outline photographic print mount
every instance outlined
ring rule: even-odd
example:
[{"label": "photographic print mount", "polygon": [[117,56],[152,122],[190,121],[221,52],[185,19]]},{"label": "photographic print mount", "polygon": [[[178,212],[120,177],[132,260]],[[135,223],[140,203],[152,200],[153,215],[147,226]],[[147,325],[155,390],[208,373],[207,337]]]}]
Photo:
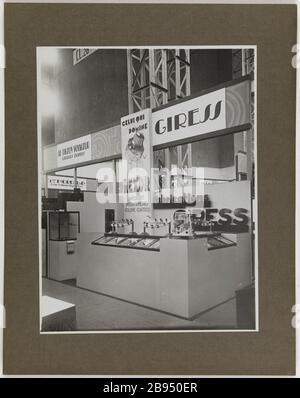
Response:
[{"label": "photographic print mount", "polygon": [[[9,374],[186,374],[192,375],[243,374],[293,374],[295,370],[295,331],[291,324],[291,309],[295,303],[294,232],[294,170],[295,70],[291,65],[291,49],[296,41],[296,5],[274,5],[122,4],[5,4],[6,62],[6,217],[5,256],[5,304],[7,319],[4,335],[4,373]],[[230,48],[234,44],[239,47],[250,45],[257,47],[257,185],[258,217],[255,221],[259,234],[256,238],[259,269],[259,330],[254,333],[248,331],[229,333],[218,332],[194,333],[165,332],[149,333],[90,332],[86,333],[40,333],[39,320],[39,271],[40,199],[38,168],[43,162],[37,160],[38,142],[36,98],[37,90],[36,48],[48,46],[79,48],[105,46],[134,48],[149,45],[159,48],[226,45]],[[204,209],[211,208],[210,197],[203,197]],[[78,68],[98,53],[94,52],[78,63]],[[173,212],[171,203],[158,204]],[[71,251],[77,248],[71,243],[63,249]],[[282,196],[284,191],[286,207],[282,213]],[[244,158],[242,153],[237,162],[243,168]],[[223,207],[215,207],[218,211],[212,214],[218,218]],[[284,20],[285,34],[273,26],[282,26]],[[25,29],[35,20],[35,30]],[[149,220],[145,230],[150,230],[153,220]],[[139,140],[132,140],[136,148],[140,148]],[[62,185],[73,182],[74,174]],[[182,214],[178,211],[176,217],[179,223]],[[96,131],[91,127],[86,134],[92,134]],[[108,210],[106,217],[110,219],[112,212]],[[236,215],[228,213],[233,222]],[[80,231],[84,219],[80,217]],[[131,113],[126,110],[122,117]],[[86,179],[87,191],[90,180]],[[62,143],[74,137],[68,137]],[[70,224],[76,224],[75,218]]]}]

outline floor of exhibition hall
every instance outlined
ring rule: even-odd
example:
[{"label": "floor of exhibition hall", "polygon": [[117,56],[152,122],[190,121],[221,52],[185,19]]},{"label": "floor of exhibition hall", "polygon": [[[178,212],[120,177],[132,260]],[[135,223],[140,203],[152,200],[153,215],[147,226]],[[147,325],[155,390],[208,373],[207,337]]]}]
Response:
[{"label": "floor of exhibition hall", "polygon": [[214,329],[218,330],[225,329],[234,329],[236,324],[236,300],[233,299],[213,309],[198,316],[191,320],[184,319],[121,300],[101,294],[89,291],[75,286],[75,280],[60,282],[44,278],[42,280],[42,294],[74,304],[76,308],[76,331],[126,330],[187,329]]}]

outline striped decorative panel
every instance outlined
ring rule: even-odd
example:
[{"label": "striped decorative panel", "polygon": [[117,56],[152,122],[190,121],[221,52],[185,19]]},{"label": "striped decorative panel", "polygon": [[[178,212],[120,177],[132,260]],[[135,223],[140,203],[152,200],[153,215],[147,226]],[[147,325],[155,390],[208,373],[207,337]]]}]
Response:
[{"label": "striped decorative panel", "polygon": [[121,130],[120,125],[118,125],[92,134],[92,148],[91,146],[92,153],[92,160],[97,159],[104,159],[112,156],[116,156],[121,155]]},{"label": "striped decorative panel", "polygon": [[240,83],[226,88],[226,127],[228,128],[248,123],[250,122],[250,81],[245,81]]}]

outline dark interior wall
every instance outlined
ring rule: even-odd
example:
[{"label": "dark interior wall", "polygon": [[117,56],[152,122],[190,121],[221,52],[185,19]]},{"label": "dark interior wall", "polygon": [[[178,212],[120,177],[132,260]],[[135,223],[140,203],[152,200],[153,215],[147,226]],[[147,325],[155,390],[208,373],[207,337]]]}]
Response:
[{"label": "dark interior wall", "polygon": [[229,167],[233,165],[234,163],[234,134],[218,137],[219,141],[219,167],[222,168]]},{"label": "dark interior wall", "polygon": [[[224,82],[232,80],[232,51],[229,49],[224,50],[216,49],[205,50],[191,50],[190,55],[191,67],[190,71],[191,85],[191,94],[207,89]],[[234,152],[233,135],[221,137],[213,139],[198,142],[192,144],[192,157],[194,165],[200,167],[228,167],[234,165]]]},{"label": "dark interior wall", "polygon": [[192,143],[192,160],[193,166],[198,167],[223,168],[232,166],[234,163],[234,140],[233,135],[228,135],[200,141]]},{"label": "dark interior wall", "polygon": [[87,57],[77,64],[73,65],[72,50],[66,50],[60,50],[60,64],[56,78],[58,94],[61,106],[61,110],[56,119],[55,128],[55,143],[71,139],[88,133],[92,131],[100,130],[111,124],[119,121],[120,117],[128,114],[127,81],[127,64],[126,51],[117,49],[109,50],[102,49],[98,50]]},{"label": "dark interior wall", "polygon": [[232,79],[232,52],[230,49],[226,50],[214,49],[206,50],[200,49],[202,50],[191,50],[190,53],[191,70],[190,68],[191,90],[191,94],[197,93],[197,92],[214,86]]},{"label": "dark interior wall", "polygon": [[205,140],[192,143],[192,162],[194,167],[210,167],[215,168],[219,167],[219,144],[218,140],[214,139],[208,139],[210,140]]}]

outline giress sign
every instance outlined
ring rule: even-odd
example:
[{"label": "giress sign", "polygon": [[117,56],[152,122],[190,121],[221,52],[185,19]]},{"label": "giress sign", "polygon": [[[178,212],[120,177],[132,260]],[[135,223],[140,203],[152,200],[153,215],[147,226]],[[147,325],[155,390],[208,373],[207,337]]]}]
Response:
[{"label": "giress sign", "polygon": [[207,208],[200,211],[201,217],[198,218],[202,221],[210,221],[216,223],[220,225],[227,226],[232,224],[239,225],[248,225],[249,219],[248,214],[248,210],[243,208],[237,208],[233,210],[226,208],[219,209],[215,208]]},{"label": "giress sign", "polygon": [[192,137],[227,128],[226,126],[225,91],[225,88],[182,102],[169,108],[163,109],[152,114],[152,135],[153,145],[157,145]]}]

